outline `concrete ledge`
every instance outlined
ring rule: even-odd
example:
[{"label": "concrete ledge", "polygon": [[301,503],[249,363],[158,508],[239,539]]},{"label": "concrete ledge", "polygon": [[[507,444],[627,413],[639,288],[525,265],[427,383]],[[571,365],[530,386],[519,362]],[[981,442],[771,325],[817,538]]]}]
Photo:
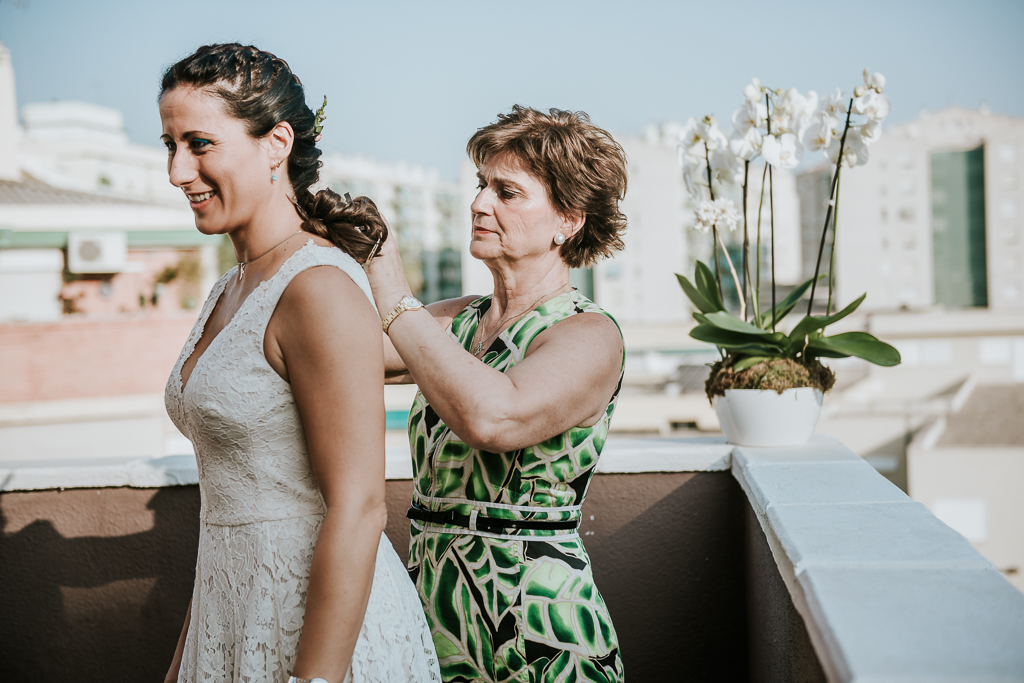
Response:
[{"label": "concrete ledge", "polygon": [[194,457],[181,455],[156,458],[116,458],[100,460],[82,460],[7,462],[0,464],[0,491],[21,491],[54,489],[128,487],[145,488],[156,488],[194,484],[198,483],[198,474]]},{"label": "concrete ledge", "polygon": [[598,466],[598,473],[683,472],[726,471],[731,468],[731,454],[734,447],[723,437],[701,437],[703,438],[613,439],[606,441]]},{"label": "concrete ledge", "polygon": [[[197,466],[193,455],[177,455],[157,458],[123,458],[0,462],[0,491],[19,491],[57,489],[123,487],[154,488],[194,484],[198,483]],[[726,471],[730,468],[732,446],[720,438],[642,440],[638,439],[608,440],[598,467],[598,473],[685,472]],[[412,464],[408,446],[388,445],[385,449],[385,477],[389,480],[412,480]]]},{"label": "concrete ledge", "polygon": [[964,539],[832,438],[814,437],[809,444],[782,449],[734,448],[731,470],[745,492],[764,532],[777,565],[829,681],[867,683],[899,681],[948,682],[1024,681],[1024,597]]}]

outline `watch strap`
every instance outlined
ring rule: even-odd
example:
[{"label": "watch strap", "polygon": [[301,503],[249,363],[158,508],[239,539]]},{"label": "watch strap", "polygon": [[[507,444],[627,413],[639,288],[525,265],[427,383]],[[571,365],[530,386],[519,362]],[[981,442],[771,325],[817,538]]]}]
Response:
[{"label": "watch strap", "polygon": [[399,315],[409,310],[415,310],[425,307],[419,300],[412,296],[408,295],[402,297],[399,301],[384,318],[382,321],[382,328],[385,334],[387,334],[391,325]]}]

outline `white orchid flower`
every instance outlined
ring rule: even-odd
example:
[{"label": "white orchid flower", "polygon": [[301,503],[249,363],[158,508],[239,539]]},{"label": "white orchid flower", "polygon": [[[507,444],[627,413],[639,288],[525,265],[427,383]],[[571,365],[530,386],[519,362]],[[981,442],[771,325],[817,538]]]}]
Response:
[{"label": "white orchid flower", "polygon": [[891,101],[889,97],[883,94],[871,92],[872,97],[869,98],[864,107],[864,113],[872,120],[882,121],[888,116],[891,111]]},{"label": "white orchid flower", "polygon": [[693,167],[688,163],[683,163],[683,180],[688,194],[695,200],[700,200],[702,196],[701,187],[694,181]]},{"label": "white orchid flower", "polygon": [[827,94],[821,99],[820,110],[828,114],[833,123],[833,127],[837,127],[842,124],[842,119],[847,112],[846,102],[841,90],[837,87],[834,94]]},{"label": "white orchid flower", "polygon": [[767,106],[762,102],[748,100],[734,111],[732,118],[734,129],[740,131],[740,134],[744,134],[750,129],[763,128],[767,115]]},{"label": "white orchid flower", "polygon": [[728,144],[717,149],[712,152],[710,158],[713,176],[721,182],[726,182],[741,185],[743,181],[743,160],[732,152]]},{"label": "white orchid flower", "polygon": [[727,230],[733,231],[738,227],[741,217],[733,201],[726,198],[720,198],[713,201],[705,200],[700,202],[694,216],[694,228],[704,232],[710,231],[713,226],[720,231]]},{"label": "white orchid flower", "polygon": [[785,133],[778,136],[771,135],[765,136],[762,142],[762,153],[768,163],[777,168],[789,169],[795,167],[801,159],[803,154],[803,148],[795,135],[791,133]]},{"label": "white orchid flower", "polygon": [[808,150],[813,151],[817,151],[828,147],[832,139],[832,120],[826,111],[817,110],[810,118],[801,133],[801,143]]},{"label": "white orchid flower", "polygon": [[871,73],[869,69],[865,68],[863,73],[863,77],[865,85],[880,94],[883,92],[886,80],[882,74],[878,73]]},{"label": "white orchid flower", "polygon": [[[703,145],[693,148],[690,154],[684,154],[682,163],[684,183],[689,194],[696,200],[701,200],[705,195],[703,188],[708,187],[707,174],[707,167],[703,153]],[[700,148],[701,154],[692,154]]]},{"label": "white orchid flower", "polygon": [[793,119],[788,109],[782,108],[777,108],[774,112],[771,118],[771,135],[777,135],[787,133],[793,133],[795,128]]},{"label": "white orchid flower", "polygon": [[886,96],[878,93],[873,90],[867,90],[862,95],[855,98],[854,102],[853,113],[861,115],[866,115],[872,119],[882,120],[890,113],[891,107],[891,100]]},{"label": "white orchid flower", "polygon": [[705,117],[703,122],[707,127],[706,139],[707,151],[710,152],[722,147],[728,147],[728,140],[725,135],[717,125],[714,119],[710,115]]},{"label": "white orchid flower", "polygon": [[867,122],[860,126],[860,137],[864,144],[871,144],[877,141],[882,136],[882,123],[881,119],[870,118]]},{"label": "white orchid flower", "polygon": [[809,120],[814,114],[818,110],[819,100],[818,94],[813,90],[808,92],[807,96],[804,99],[805,104],[803,110],[797,114],[802,120]]},{"label": "white orchid flower", "polygon": [[762,136],[758,129],[752,127],[742,134],[735,130],[729,142],[729,148],[732,153],[740,159],[749,161],[761,153]]},{"label": "white orchid flower", "polygon": [[694,117],[690,117],[683,128],[680,133],[680,144],[683,150],[687,151],[694,146],[703,142],[706,138],[706,125],[699,121]]},{"label": "white orchid flower", "polygon": [[[867,145],[863,139],[859,128],[852,127],[847,131],[845,143],[843,150],[843,159],[850,168],[867,163],[868,159]],[[838,163],[839,148],[842,141],[840,137],[834,137],[830,145],[827,150],[827,156],[833,164]]]},{"label": "white orchid flower", "polygon": [[751,102],[759,102],[762,100],[763,90],[760,82],[758,78],[754,77],[751,83],[746,86],[743,91],[744,97]]},{"label": "white orchid flower", "polygon": [[690,117],[680,134],[681,144],[688,153],[692,148],[702,143],[707,145],[708,152],[728,143],[726,137],[717,126],[712,116],[708,115],[701,120]]}]

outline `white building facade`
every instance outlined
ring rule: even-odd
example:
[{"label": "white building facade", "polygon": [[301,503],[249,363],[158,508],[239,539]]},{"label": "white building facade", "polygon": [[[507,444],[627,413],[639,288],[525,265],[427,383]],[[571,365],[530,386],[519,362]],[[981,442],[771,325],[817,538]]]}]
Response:
[{"label": "white building facade", "polygon": [[[916,309],[934,307],[949,309],[979,307],[999,311],[1024,311],[1024,217],[1022,213],[1021,177],[1024,172],[1024,119],[953,107],[887,130],[871,148],[871,161],[865,166],[844,170],[841,181],[836,277],[839,301],[842,305],[867,292],[864,310]],[[804,200],[824,204],[823,195]],[[825,194],[828,186],[817,182]]]}]

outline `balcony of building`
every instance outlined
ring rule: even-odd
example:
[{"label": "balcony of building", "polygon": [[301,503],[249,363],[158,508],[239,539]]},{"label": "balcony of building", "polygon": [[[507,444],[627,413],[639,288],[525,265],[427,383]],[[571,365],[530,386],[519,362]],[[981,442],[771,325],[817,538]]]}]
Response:
[{"label": "balcony of building", "polygon": [[[629,681],[1024,681],[1024,596],[964,539],[838,441],[818,435],[807,445],[782,449],[735,448],[720,438],[609,440],[586,504],[580,531],[591,555],[595,576],[615,620]],[[191,594],[198,531],[199,501],[195,464],[190,455],[164,458],[10,462],[0,465],[0,657],[5,677],[52,681],[129,681],[162,680]],[[401,447],[389,447],[387,468],[388,536],[403,555],[409,530],[404,515],[412,487],[408,456]]]}]

